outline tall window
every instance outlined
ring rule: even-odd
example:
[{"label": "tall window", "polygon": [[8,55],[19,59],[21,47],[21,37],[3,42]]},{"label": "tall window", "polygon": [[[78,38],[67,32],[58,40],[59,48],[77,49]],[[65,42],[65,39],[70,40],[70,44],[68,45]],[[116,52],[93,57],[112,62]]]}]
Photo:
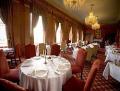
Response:
[{"label": "tall window", "polygon": [[62,38],[61,29],[61,23],[59,23],[56,33],[56,43],[61,43],[61,36]]},{"label": "tall window", "polygon": [[1,17],[0,20],[0,47],[7,47],[8,45],[7,41],[6,28],[5,24],[2,22]]},{"label": "tall window", "polygon": [[77,43],[79,40],[79,32],[77,30]]},{"label": "tall window", "polygon": [[34,44],[37,45],[40,43],[43,43],[44,41],[44,34],[43,27],[42,16],[39,16],[38,22],[35,28],[34,29]]},{"label": "tall window", "polygon": [[69,41],[70,39],[72,43],[72,39],[73,35],[72,32],[72,28],[71,26],[69,36]]}]

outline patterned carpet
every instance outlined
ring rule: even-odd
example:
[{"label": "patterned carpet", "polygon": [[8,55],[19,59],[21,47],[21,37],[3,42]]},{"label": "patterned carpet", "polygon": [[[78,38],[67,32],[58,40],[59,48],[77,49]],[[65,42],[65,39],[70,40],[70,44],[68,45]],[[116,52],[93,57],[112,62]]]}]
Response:
[{"label": "patterned carpet", "polygon": [[[102,75],[103,71],[105,66],[103,66],[97,73],[94,83],[92,89],[92,91],[120,91],[120,82],[118,82],[112,78],[110,77],[109,76],[109,80],[105,80],[105,79]],[[85,79],[85,81],[87,77],[91,67],[91,65],[87,63],[85,66],[83,74],[83,79]]]},{"label": "patterned carpet", "polygon": [[[105,63],[104,66],[98,71],[93,85],[91,90],[94,91],[120,91],[120,82],[117,81],[111,77],[110,76],[108,80],[104,80],[106,79],[102,76],[104,68],[105,68]],[[86,63],[85,66],[83,74],[83,79],[86,80],[91,67],[91,63]],[[99,58],[103,60],[105,60],[105,58],[104,54],[99,54],[98,53],[97,58]],[[75,75],[78,77],[79,77],[79,75]]]}]

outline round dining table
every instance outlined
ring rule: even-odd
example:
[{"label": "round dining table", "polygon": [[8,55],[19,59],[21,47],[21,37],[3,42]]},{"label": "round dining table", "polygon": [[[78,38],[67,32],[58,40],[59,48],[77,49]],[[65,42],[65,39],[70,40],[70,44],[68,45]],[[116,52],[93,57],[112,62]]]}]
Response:
[{"label": "round dining table", "polygon": [[30,90],[37,91],[62,91],[62,85],[65,84],[66,81],[70,78],[71,78],[72,75],[71,66],[68,60],[66,60],[66,59],[59,56],[49,55],[40,55],[42,56],[38,56],[28,59],[27,59],[21,64],[20,69],[20,74],[19,72],[20,78],[20,85],[25,88]]}]

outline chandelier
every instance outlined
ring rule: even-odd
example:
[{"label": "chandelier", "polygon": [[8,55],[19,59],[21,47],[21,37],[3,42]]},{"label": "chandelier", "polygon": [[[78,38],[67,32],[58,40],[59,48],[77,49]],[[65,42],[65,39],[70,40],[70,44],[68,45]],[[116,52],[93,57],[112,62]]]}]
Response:
[{"label": "chandelier", "polygon": [[92,25],[96,23],[97,22],[97,18],[98,17],[94,16],[93,12],[91,12],[90,11],[89,16],[86,17],[85,20],[86,25]]},{"label": "chandelier", "polygon": [[95,30],[101,29],[100,28],[100,23],[99,25],[97,21],[96,23],[92,25],[92,29]]},{"label": "chandelier", "polygon": [[91,4],[91,11],[90,11],[88,16],[86,17],[85,18],[85,24],[88,25],[92,26],[92,29],[95,30],[99,29],[100,28],[100,24],[98,24],[98,20],[96,16],[95,16],[93,12],[93,8],[94,4]]},{"label": "chandelier", "polygon": [[82,7],[85,1],[86,0],[64,0],[64,4],[66,8],[74,10],[79,10],[80,8],[81,7]]}]

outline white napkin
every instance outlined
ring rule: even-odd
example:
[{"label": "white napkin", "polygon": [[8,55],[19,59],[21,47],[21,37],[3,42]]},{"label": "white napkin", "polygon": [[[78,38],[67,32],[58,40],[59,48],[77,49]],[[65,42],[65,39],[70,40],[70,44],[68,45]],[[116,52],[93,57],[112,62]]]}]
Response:
[{"label": "white napkin", "polygon": [[29,67],[33,66],[31,63],[27,62],[23,64],[22,63],[21,67]]},{"label": "white napkin", "polygon": [[48,73],[48,70],[33,70],[32,72],[27,75],[38,77],[46,77]]},{"label": "white napkin", "polygon": [[46,77],[48,73],[48,70],[36,70],[35,76],[38,77]]}]

